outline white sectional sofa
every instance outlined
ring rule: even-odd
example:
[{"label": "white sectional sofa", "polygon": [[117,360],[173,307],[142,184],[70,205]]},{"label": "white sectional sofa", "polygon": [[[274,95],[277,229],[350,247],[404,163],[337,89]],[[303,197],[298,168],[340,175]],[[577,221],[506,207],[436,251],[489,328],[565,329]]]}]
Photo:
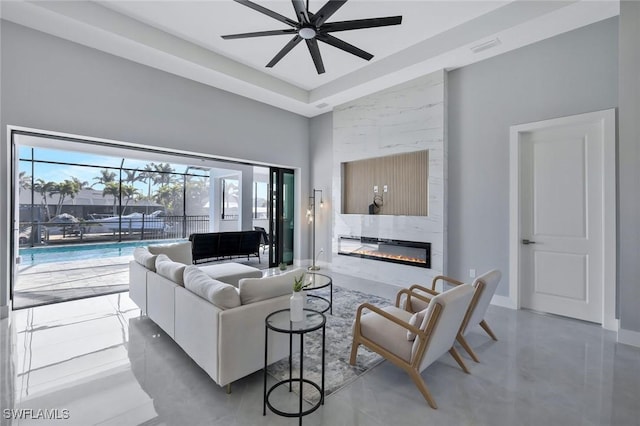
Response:
[{"label": "white sectional sofa", "polygon": [[[264,367],[265,317],[274,311],[288,308],[294,277],[304,272],[298,270],[263,278],[261,271],[244,265],[226,264],[201,267],[189,264],[190,243],[181,243],[174,245],[135,249],[134,259],[130,264],[130,298],[157,324],[220,386],[225,386]],[[270,337],[268,363],[273,363],[289,355],[289,342],[286,335],[277,333]],[[235,284],[225,283],[222,278]],[[216,280],[212,276],[223,277]]]}]

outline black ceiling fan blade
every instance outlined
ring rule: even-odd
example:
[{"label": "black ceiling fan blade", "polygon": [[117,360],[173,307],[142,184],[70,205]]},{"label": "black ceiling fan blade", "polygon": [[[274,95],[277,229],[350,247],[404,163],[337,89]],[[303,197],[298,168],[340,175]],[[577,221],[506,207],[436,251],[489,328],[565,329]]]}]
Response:
[{"label": "black ceiling fan blade", "polygon": [[254,37],[271,36],[278,35],[293,34],[297,33],[297,29],[293,28],[288,29],[265,31],[255,32],[226,35],[221,36],[224,40],[235,39],[250,38]]},{"label": "black ceiling fan blade", "polygon": [[276,12],[270,10],[260,5],[247,0],[234,0],[234,1],[275,19],[290,26],[294,27],[298,27],[299,23],[288,18]]},{"label": "black ceiling fan blade", "polygon": [[301,36],[297,35],[287,43],[266,66],[270,68],[274,66],[302,40]]},{"label": "black ceiling fan blade", "polygon": [[373,55],[348,43],[333,36],[329,34],[319,34],[315,37],[321,41],[342,50],[352,54],[368,61],[373,58]]},{"label": "black ceiling fan blade", "polygon": [[306,41],[307,45],[315,66],[318,74],[324,74],[325,70],[320,52],[317,41],[314,39],[307,39]]},{"label": "black ceiling fan blade", "polygon": [[347,0],[330,0],[317,12],[315,13],[314,18],[313,24],[317,27],[322,25],[341,7],[345,4]]},{"label": "black ceiling fan blade", "polygon": [[306,8],[305,4],[303,0],[292,0],[292,3],[295,10],[296,16],[300,23],[306,24],[310,24],[310,17]]},{"label": "black ceiling fan blade", "polygon": [[392,16],[394,17],[373,18],[356,20],[333,22],[324,24],[320,29],[321,32],[331,32],[353,30],[387,26],[398,25],[402,23],[402,16]]}]

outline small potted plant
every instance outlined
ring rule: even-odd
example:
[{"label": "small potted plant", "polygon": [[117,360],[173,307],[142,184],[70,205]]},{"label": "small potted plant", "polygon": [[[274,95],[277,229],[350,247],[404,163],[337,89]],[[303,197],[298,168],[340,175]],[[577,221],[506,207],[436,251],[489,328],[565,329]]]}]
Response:
[{"label": "small potted plant", "polygon": [[310,283],[304,284],[304,273],[299,276],[294,278],[293,289],[293,293],[290,299],[290,313],[292,322],[302,321],[304,318],[304,299],[303,295],[302,290],[310,285]]},{"label": "small potted plant", "polygon": [[287,264],[285,262],[281,262],[279,265],[279,269],[280,271],[284,271],[287,270]]}]

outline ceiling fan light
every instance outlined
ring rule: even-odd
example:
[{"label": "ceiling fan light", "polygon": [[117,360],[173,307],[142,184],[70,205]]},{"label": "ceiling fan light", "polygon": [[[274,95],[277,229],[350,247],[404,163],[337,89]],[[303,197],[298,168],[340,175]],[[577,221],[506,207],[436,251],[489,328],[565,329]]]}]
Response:
[{"label": "ceiling fan light", "polygon": [[303,27],[298,31],[299,36],[306,40],[311,39],[313,39],[316,35],[316,31],[314,28],[310,27]]}]

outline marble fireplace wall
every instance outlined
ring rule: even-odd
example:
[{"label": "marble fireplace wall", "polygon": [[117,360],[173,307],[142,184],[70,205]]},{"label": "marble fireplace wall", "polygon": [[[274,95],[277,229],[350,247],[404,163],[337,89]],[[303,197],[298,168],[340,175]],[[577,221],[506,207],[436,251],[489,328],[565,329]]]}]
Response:
[{"label": "marble fireplace wall", "polygon": [[[333,114],[332,208],[333,212],[332,251],[332,268],[337,271],[378,281],[382,281],[401,286],[417,283],[430,283],[432,277],[443,273],[446,236],[446,115],[446,72],[442,70],[336,107]],[[409,152],[429,149],[428,194],[420,194],[415,196],[428,196],[428,216],[401,216],[342,214],[342,186],[341,163],[345,162]],[[402,265],[338,255],[338,235],[364,236],[431,243],[431,269]],[[370,194],[373,200],[373,187]]]}]

